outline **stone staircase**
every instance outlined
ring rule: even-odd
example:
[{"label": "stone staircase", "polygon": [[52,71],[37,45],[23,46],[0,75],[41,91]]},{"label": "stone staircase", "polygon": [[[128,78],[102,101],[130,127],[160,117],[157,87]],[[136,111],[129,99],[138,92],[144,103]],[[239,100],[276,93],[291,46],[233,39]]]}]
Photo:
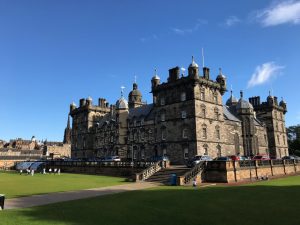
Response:
[{"label": "stone staircase", "polygon": [[183,175],[191,169],[185,166],[181,166],[171,166],[167,168],[164,168],[155,173],[145,181],[148,182],[152,182],[161,183],[167,185],[169,185],[171,180],[171,174],[176,174],[178,178],[178,176],[182,176]]}]

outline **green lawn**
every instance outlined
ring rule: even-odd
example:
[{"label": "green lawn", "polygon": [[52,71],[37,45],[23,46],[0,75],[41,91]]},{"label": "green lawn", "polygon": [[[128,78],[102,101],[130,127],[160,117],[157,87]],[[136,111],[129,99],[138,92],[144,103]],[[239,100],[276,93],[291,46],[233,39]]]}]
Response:
[{"label": "green lawn", "polygon": [[99,187],[109,186],[121,184],[124,182],[124,178],[101,176],[86,175],[76,174],[66,174],[62,173],[61,175],[48,174],[44,175],[40,174],[35,174],[34,176],[26,175],[25,174],[21,175],[15,172],[0,172],[0,194],[5,194],[7,198],[11,198],[31,195],[65,191],[76,190]]},{"label": "green lawn", "polygon": [[146,190],[123,193],[84,200],[80,200],[38,207],[29,208],[20,210],[9,210],[0,212],[0,224],[11,225],[79,225],[83,224],[87,225],[92,224],[115,225],[164,225],[168,224],[177,225],[249,225],[295,225],[300,224],[300,176],[262,182],[249,185],[226,187],[219,186],[193,189],[192,187],[162,187]]}]

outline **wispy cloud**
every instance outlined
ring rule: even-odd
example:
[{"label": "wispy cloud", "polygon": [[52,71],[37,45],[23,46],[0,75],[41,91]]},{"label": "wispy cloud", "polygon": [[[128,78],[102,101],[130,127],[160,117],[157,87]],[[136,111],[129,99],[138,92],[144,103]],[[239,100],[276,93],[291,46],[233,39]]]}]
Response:
[{"label": "wispy cloud", "polygon": [[267,82],[274,77],[276,77],[279,73],[284,67],[282,66],[276,65],[275,62],[268,62],[266,63],[265,63],[256,67],[255,71],[252,75],[250,80],[248,82],[248,88],[263,84]]},{"label": "wispy cloud", "polygon": [[176,33],[174,34],[183,35],[190,34],[195,32],[203,25],[207,24],[208,22],[206,20],[198,19],[196,23],[193,27],[187,28],[180,28],[176,27],[170,28],[172,32]]},{"label": "wispy cloud", "polygon": [[300,1],[290,0],[288,1],[282,1],[278,3],[274,4],[265,9],[258,11],[254,14],[255,19],[265,27],[278,25],[290,23],[288,24],[300,24]]},{"label": "wispy cloud", "polygon": [[154,34],[144,37],[140,38],[140,41],[144,43],[145,42],[153,40],[158,40],[158,35]]},{"label": "wispy cloud", "polygon": [[231,16],[227,18],[221,25],[227,27],[231,27],[241,22],[241,21],[238,17],[234,16]]}]

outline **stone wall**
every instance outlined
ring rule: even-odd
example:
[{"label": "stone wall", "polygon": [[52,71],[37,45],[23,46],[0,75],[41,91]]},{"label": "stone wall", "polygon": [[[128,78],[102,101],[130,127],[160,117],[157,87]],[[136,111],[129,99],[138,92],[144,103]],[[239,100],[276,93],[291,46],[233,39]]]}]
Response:
[{"label": "stone wall", "polygon": [[300,173],[300,161],[286,160],[270,160],[266,161],[231,161],[227,162],[215,161],[207,162],[206,168],[204,172],[202,181],[207,182],[223,182],[227,183],[238,182],[248,180],[254,180],[262,178],[278,176],[290,175]]}]

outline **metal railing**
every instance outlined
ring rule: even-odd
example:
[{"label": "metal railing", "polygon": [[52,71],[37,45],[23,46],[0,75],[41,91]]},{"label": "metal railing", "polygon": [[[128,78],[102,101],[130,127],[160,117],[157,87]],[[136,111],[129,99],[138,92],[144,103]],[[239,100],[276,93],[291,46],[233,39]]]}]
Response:
[{"label": "metal railing", "polygon": [[255,167],[255,165],[256,165],[254,160],[243,160],[239,161],[236,162],[238,162],[240,167]]},{"label": "metal railing", "polygon": [[158,161],[141,172],[136,174],[136,181],[144,181],[146,180],[154,174],[159,171],[163,168],[163,161]]},{"label": "metal railing", "polygon": [[186,184],[190,183],[205,167],[206,163],[205,161],[202,161],[196,165],[190,170],[187,172],[182,176],[183,178],[183,183]]},{"label": "metal railing", "polygon": [[56,167],[108,167],[127,168],[131,167],[136,168],[146,168],[156,163],[151,161],[139,162],[119,161],[114,161],[110,162],[106,161],[45,161],[46,163],[46,165]]}]

